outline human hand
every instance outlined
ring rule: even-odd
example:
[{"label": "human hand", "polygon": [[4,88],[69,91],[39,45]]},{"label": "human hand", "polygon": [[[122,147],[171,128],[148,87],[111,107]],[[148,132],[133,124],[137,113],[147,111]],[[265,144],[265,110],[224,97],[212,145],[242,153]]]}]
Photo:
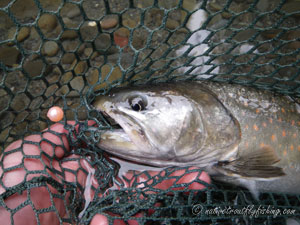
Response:
[{"label": "human hand", "polygon": [[[0,185],[0,194],[7,194],[7,190],[25,184],[22,182],[29,182],[41,177],[47,179],[49,178],[55,181],[68,191],[62,193],[53,184],[46,182],[41,185],[34,186],[34,182],[31,186],[24,189],[21,193],[15,192],[5,198],[5,205],[0,206],[0,220],[6,224],[11,224],[13,219],[15,225],[22,224],[37,224],[37,220],[42,224],[70,224],[69,217],[69,198],[72,193],[70,187],[65,186],[72,183],[71,187],[77,189],[76,184],[86,187],[88,174],[83,172],[93,170],[88,161],[77,155],[70,154],[70,145],[68,137],[69,133],[62,124],[57,123],[44,131],[39,135],[31,135],[21,140],[16,141],[6,148],[0,159],[0,174],[1,178]],[[210,177],[204,172],[200,172],[192,171],[187,174],[185,169],[180,169],[171,174],[159,174],[166,179],[157,184],[155,188],[165,190],[169,188],[174,189],[178,189],[178,187],[172,188],[175,183],[180,184],[189,183],[188,189],[194,189],[199,190],[206,187],[194,180],[199,179],[210,184]],[[134,178],[133,171],[130,171],[124,176],[127,181],[123,181],[126,187],[131,187],[142,188],[142,183],[147,177],[142,173]],[[90,225],[104,225],[108,224],[108,220],[106,216],[102,214],[96,214],[91,222]],[[93,174],[88,180],[96,189],[98,184]],[[161,172],[155,171],[147,171],[153,177]],[[166,176],[181,176],[179,180],[170,179]],[[115,220],[113,224],[126,224],[122,220]],[[137,220],[129,220],[128,224],[137,224]],[[95,193],[91,190],[89,198],[93,199]],[[136,217],[143,216],[143,213],[138,213]],[[69,122],[70,125],[74,125],[74,122]],[[134,183],[132,179],[136,179]]]}]

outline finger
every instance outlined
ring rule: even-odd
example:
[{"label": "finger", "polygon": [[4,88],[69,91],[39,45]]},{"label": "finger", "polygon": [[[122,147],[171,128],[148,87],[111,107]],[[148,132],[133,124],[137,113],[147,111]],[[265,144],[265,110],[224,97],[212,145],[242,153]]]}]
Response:
[{"label": "finger", "polygon": [[90,225],[108,225],[109,223],[107,217],[101,214],[96,214],[93,218],[90,223]]},{"label": "finger", "polygon": [[[125,176],[128,181],[124,181],[127,187],[135,187],[142,188],[148,185],[152,186],[156,188],[165,190],[171,188],[174,190],[179,188],[178,187],[174,187],[176,184],[189,184],[188,189],[195,189],[200,190],[206,188],[205,183],[210,184],[211,180],[207,173],[195,167],[191,167],[187,169],[180,169],[168,174],[164,171],[147,171],[147,173],[134,173],[131,171],[127,172]],[[183,185],[181,185],[183,189]],[[204,184],[203,186],[202,181]]]},{"label": "finger", "polygon": [[[23,158],[22,152],[28,156],[36,156],[41,155],[41,151],[51,158],[55,156],[58,158],[62,158],[65,152],[70,150],[70,148],[67,137],[69,131],[65,128],[63,124],[57,123],[44,130],[41,135],[31,135],[24,138],[24,140],[20,140],[16,141],[11,144],[3,151],[8,153],[1,155],[1,160],[5,156],[7,159],[6,163],[6,167],[14,166],[19,164],[21,158]],[[76,121],[68,121],[68,125],[75,125],[75,122]],[[88,121],[88,125],[92,125],[96,123],[93,121]],[[78,130],[78,124],[73,128]],[[9,159],[10,157],[15,159],[13,160]],[[11,151],[13,155],[9,155]]]},{"label": "finger", "polygon": [[162,190],[166,190],[170,188],[173,190],[181,190],[188,189],[201,190],[206,188],[205,184],[210,184],[211,182],[209,175],[205,172],[196,167],[188,167],[190,168],[177,169],[173,172],[169,173],[165,170],[159,171],[149,171],[145,172],[129,171],[124,175],[126,179],[122,179],[126,187],[135,187],[140,188],[151,187],[156,188]]},{"label": "finger", "polygon": [[94,198],[95,192],[95,191],[99,185],[97,180],[95,177],[95,168],[92,167],[90,163],[86,160],[77,155],[70,155],[63,160],[65,161],[61,161],[60,165],[61,169],[63,172],[65,181],[76,184],[76,185],[80,184],[83,189],[83,194],[86,201],[90,201]]},{"label": "finger", "polygon": [[[44,130],[43,130],[41,135],[32,135],[25,138],[26,141],[31,141],[35,143],[39,144],[41,150],[46,154],[51,157],[52,157],[61,158],[69,151],[70,151],[70,146],[68,140],[68,136],[72,130],[78,132],[79,125],[78,123],[77,125],[75,121],[67,121],[67,124],[73,126],[73,128],[67,129],[66,129],[65,125],[60,123],[56,123]],[[90,127],[96,123],[93,121],[87,121],[87,123]],[[76,139],[76,135],[72,138]],[[33,152],[26,152],[31,154]]]},{"label": "finger", "polygon": [[[66,212],[64,205],[64,200],[60,198],[56,197],[59,193],[52,186],[46,185],[47,186],[33,187],[29,190],[25,190],[20,193],[16,193],[10,196],[5,199],[5,208],[1,207],[0,206],[1,224],[13,224],[19,225],[26,224],[37,224],[37,218],[41,224],[49,224],[56,225],[60,224],[59,218],[63,218],[65,216]],[[57,209],[55,213],[54,209],[47,212],[45,210],[51,208],[55,207]],[[9,212],[17,208],[19,208],[13,215]],[[35,212],[40,209],[39,213]],[[13,222],[11,221],[11,215]],[[23,205],[23,207],[19,206]],[[29,203],[28,198],[30,201]]]},{"label": "finger", "polygon": [[[189,170],[188,171],[182,170],[178,170],[174,172],[174,176],[183,176],[175,183],[180,184],[189,184],[188,187],[189,190],[201,190],[206,188],[205,184],[198,182],[199,180],[202,181],[207,184],[211,184],[211,180],[209,175],[204,171],[198,171],[200,170],[196,167],[191,167],[187,169]],[[181,173],[185,172],[185,174],[184,175]]]},{"label": "finger", "polygon": [[[16,141],[11,144],[5,149],[3,154],[0,157],[1,162],[0,171],[0,176],[1,180],[0,185],[0,193],[5,192],[5,189],[16,185],[24,181],[25,177],[27,181],[35,177],[43,175],[50,175],[55,177],[53,173],[47,168],[45,166],[52,168],[52,167],[57,161],[52,159],[62,158],[66,152],[70,150],[70,148],[67,137],[69,131],[65,128],[63,124],[57,123],[43,131],[41,135],[31,135],[21,140]],[[78,129],[78,125],[75,124],[75,121],[68,121],[69,126],[74,124],[74,129]],[[93,125],[95,121],[88,121],[88,125]],[[60,167],[56,166],[59,171]]]}]

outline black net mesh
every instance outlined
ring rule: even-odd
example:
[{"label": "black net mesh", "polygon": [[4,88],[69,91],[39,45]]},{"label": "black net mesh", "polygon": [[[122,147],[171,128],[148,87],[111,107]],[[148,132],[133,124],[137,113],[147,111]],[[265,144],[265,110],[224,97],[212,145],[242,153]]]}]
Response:
[{"label": "black net mesh", "polygon": [[[195,168],[169,168],[158,172],[132,171],[127,175],[118,176],[120,165],[95,145],[101,137],[100,131],[111,127],[103,117],[91,104],[95,96],[107,93],[113,87],[139,83],[193,80],[208,80],[238,84],[274,91],[296,97],[300,97],[300,29],[300,0],[219,0],[213,1],[177,0],[0,0],[0,143],[2,155],[0,165],[0,208],[1,224],[90,224],[93,218],[112,224],[284,224],[289,217],[300,217],[300,200],[298,195],[263,193],[257,201],[247,190],[219,183],[207,184],[201,178],[202,171]],[[47,117],[47,111],[54,105],[60,106],[65,114],[63,121],[54,125]],[[236,211],[219,212],[226,207],[236,210],[248,208],[247,214]],[[264,208],[273,212],[248,215]],[[188,173],[194,177],[188,181],[183,178]],[[98,129],[88,129],[96,124]],[[276,209],[281,212],[274,216]],[[94,121],[94,125],[86,121]]]}]

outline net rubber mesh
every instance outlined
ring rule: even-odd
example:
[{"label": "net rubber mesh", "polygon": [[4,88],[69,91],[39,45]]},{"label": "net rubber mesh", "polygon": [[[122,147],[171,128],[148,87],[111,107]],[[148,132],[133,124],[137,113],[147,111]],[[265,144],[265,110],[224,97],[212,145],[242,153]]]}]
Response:
[{"label": "net rubber mesh", "polygon": [[[0,133],[1,153],[0,206],[1,224],[89,224],[96,220],[112,224],[284,224],[289,216],[296,220],[300,215],[300,196],[281,193],[262,193],[258,201],[245,189],[220,183],[207,184],[201,179],[202,171],[196,168],[169,168],[158,172],[142,171],[131,171],[121,177],[117,176],[121,166],[95,145],[99,141],[101,130],[110,129],[110,125],[91,104],[95,96],[107,93],[111,88],[132,84],[192,80],[208,80],[238,84],[264,89],[296,97],[300,97],[300,29],[300,0],[218,0],[212,1],[176,0],[0,0]],[[290,212],[274,216],[274,211],[265,214],[249,215],[237,212],[221,212],[225,207],[237,210],[249,207],[254,210],[265,208]],[[54,125],[46,116],[48,109],[55,105],[60,106],[66,115],[60,123]],[[188,174],[193,177],[189,181],[183,177]],[[87,128],[95,125],[99,128],[95,130]]]}]

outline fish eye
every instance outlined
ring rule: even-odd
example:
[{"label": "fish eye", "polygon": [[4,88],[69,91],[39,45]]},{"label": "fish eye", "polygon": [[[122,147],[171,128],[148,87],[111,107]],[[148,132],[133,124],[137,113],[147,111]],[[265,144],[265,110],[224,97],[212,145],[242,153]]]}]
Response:
[{"label": "fish eye", "polygon": [[129,102],[131,109],[138,112],[141,111],[145,110],[146,106],[146,104],[144,100],[140,97],[136,97],[134,98],[129,100]]}]

